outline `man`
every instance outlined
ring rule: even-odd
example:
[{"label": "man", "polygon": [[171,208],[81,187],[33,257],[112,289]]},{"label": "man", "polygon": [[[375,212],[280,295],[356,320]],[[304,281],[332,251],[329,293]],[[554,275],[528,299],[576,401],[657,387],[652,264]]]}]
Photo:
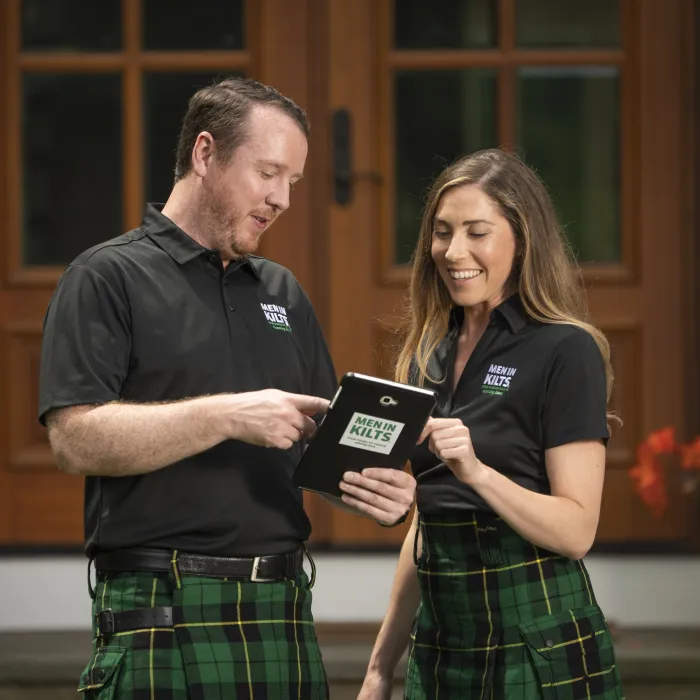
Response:
[{"label": "man", "polygon": [[[84,252],[65,270],[50,304],[45,322],[39,411],[60,468],[69,473],[86,475],[85,508],[86,553],[95,563],[98,584],[93,592],[95,651],[81,678],[79,689],[114,698],[326,698],[327,685],[310,612],[311,596],[301,561],[310,526],[291,478],[304,448],[336,387],[335,372],[309,300],[289,270],[252,254],[267,228],[289,207],[291,187],[301,178],[307,154],[308,121],[302,109],[273,89],[238,77],[198,91],[190,101],[179,140],[174,188],[162,210],[149,204],[140,228]],[[416,482],[407,473],[376,468],[347,478],[345,504],[387,526],[403,518],[412,501]]]}]

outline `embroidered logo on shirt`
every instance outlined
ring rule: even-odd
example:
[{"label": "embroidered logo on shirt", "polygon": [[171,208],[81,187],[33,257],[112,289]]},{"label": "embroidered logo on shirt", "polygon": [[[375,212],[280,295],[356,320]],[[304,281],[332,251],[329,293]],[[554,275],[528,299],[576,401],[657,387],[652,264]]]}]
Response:
[{"label": "embroidered logo on shirt", "polygon": [[493,364],[492,363],[482,383],[482,393],[494,395],[503,395],[509,390],[511,381],[517,370],[516,368],[509,367]]},{"label": "embroidered logo on shirt", "polygon": [[289,332],[293,331],[292,330],[287,317],[287,312],[285,308],[281,306],[273,304],[265,304],[261,303],[261,307],[268,322],[274,329]]}]

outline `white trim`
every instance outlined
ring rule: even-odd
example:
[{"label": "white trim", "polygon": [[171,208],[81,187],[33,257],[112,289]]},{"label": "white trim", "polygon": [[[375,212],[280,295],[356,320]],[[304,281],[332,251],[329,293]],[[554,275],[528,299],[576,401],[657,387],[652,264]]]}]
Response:
[{"label": "white trim", "polygon": [[[628,557],[590,556],[586,561],[598,601],[609,619],[628,627],[700,627],[700,605],[697,600],[700,589],[700,557]],[[0,631],[19,630],[66,630],[87,628],[90,623],[85,558],[72,557],[0,558]],[[318,572],[314,593],[314,617],[319,622],[367,622],[382,620],[388,599],[396,563],[396,555],[356,555],[320,554],[315,556]]]}]

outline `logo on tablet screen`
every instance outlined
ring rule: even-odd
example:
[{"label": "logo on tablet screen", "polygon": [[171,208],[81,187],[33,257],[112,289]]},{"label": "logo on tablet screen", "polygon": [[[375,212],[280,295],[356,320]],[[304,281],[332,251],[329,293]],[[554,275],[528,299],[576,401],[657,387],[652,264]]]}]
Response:
[{"label": "logo on tablet screen", "polygon": [[270,325],[277,330],[291,332],[292,330],[287,317],[287,312],[285,308],[281,306],[273,304],[260,304],[264,313],[265,317]]},{"label": "logo on tablet screen", "polygon": [[355,412],[347,426],[339,442],[340,444],[383,454],[389,454],[397,440],[405,424],[401,422],[387,420],[360,413]]},{"label": "logo on tablet screen", "polygon": [[509,390],[511,381],[516,373],[517,369],[515,368],[491,364],[482,384],[482,393],[494,395],[503,395]]}]

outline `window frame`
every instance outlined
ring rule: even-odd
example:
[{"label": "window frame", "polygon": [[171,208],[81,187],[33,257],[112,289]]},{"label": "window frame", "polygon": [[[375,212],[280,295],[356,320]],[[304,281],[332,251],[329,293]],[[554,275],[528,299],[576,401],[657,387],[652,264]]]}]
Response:
[{"label": "window frame", "polygon": [[23,73],[120,73],[122,81],[122,199],[123,227],[125,231],[137,226],[142,219],[145,190],[144,112],[143,83],[146,72],[242,71],[249,75],[259,71],[259,27],[261,22],[259,3],[246,0],[244,8],[246,48],[242,50],[220,51],[147,51],[141,47],[142,27],[142,0],[122,0],[122,51],[104,52],[21,51],[21,0],[7,0],[5,4],[4,38],[7,81],[1,92],[7,105],[5,176],[7,185],[4,248],[7,253],[5,271],[6,284],[10,287],[54,287],[64,266],[24,265],[22,259],[23,244],[22,217],[22,147],[21,82]]},{"label": "window frame", "polygon": [[396,193],[394,128],[395,122],[394,70],[493,68],[497,70],[497,130],[499,146],[506,149],[515,149],[517,145],[517,70],[524,66],[613,66],[619,71],[620,97],[620,123],[625,125],[620,134],[620,262],[582,264],[584,281],[616,284],[637,282],[639,274],[639,258],[634,236],[636,226],[634,201],[639,189],[638,173],[639,137],[633,110],[636,99],[638,68],[638,57],[634,39],[638,15],[633,0],[619,0],[620,24],[620,47],[616,49],[518,49],[515,43],[516,0],[497,0],[496,25],[498,46],[493,49],[406,50],[393,48],[394,24],[394,0],[384,0],[376,4],[376,16],[380,35],[379,58],[380,70],[378,90],[381,120],[381,136],[379,140],[379,172],[387,192],[379,201],[383,235],[378,244],[379,276],[384,286],[401,287],[408,283],[410,266],[395,264],[396,241],[395,208]]}]

